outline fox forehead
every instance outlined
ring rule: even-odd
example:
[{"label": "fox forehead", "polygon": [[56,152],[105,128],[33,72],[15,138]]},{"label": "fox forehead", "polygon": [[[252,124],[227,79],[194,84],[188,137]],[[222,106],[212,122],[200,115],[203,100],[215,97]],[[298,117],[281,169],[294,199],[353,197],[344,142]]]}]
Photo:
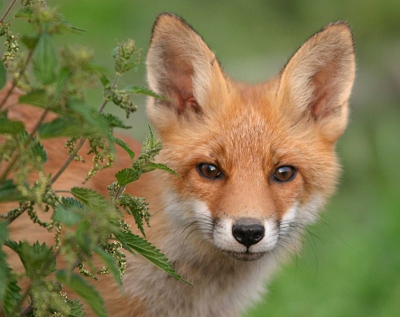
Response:
[{"label": "fox forehead", "polygon": [[[296,157],[301,157],[303,152],[308,152],[310,145],[314,142],[318,142],[317,135],[308,132],[307,128],[301,129],[293,127],[292,123],[279,111],[279,106],[275,97],[276,91],[274,82],[253,86],[231,84],[228,93],[214,97],[211,94],[209,103],[215,103],[211,108],[212,112],[203,114],[199,119],[177,121],[169,135],[164,135],[165,149],[173,148],[185,153],[185,159],[178,158],[180,162],[194,160],[198,162],[217,163],[222,168],[230,170],[241,169],[246,166],[253,169],[262,168],[271,168],[278,164],[296,163]],[[168,150],[166,154],[167,160],[172,153]],[[307,140],[303,136],[307,134]]]}]

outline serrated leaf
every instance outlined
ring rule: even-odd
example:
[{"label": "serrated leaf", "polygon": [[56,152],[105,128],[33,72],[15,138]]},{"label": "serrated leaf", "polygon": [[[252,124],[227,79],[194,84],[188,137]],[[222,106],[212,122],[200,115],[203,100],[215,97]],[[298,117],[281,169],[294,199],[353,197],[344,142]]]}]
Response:
[{"label": "serrated leaf", "polygon": [[98,317],[108,317],[104,307],[104,303],[99,293],[95,290],[93,286],[87,282],[80,276],[74,273],[70,273],[63,270],[58,270],[55,274],[58,281],[66,286],[74,292],[88,304],[88,305]]},{"label": "serrated leaf", "polygon": [[42,163],[45,163],[47,160],[47,154],[42,144],[35,138],[31,141],[30,146],[30,147],[35,158]]},{"label": "serrated leaf", "polygon": [[147,204],[145,199],[143,198],[131,196],[130,194],[122,194],[119,199],[119,205],[122,207],[128,208],[127,212],[133,216],[138,227],[145,238],[146,236],[144,230],[143,223],[143,219],[147,220],[146,221],[149,227],[149,216]]},{"label": "serrated leaf", "polygon": [[117,179],[120,186],[124,186],[139,179],[141,175],[141,173],[134,169],[130,168],[126,168],[119,171],[119,172],[115,174],[115,176]]},{"label": "serrated leaf", "polygon": [[131,159],[134,159],[135,155],[135,154],[130,148],[128,144],[121,139],[114,137],[114,142],[127,152]]},{"label": "serrated leaf", "polygon": [[167,172],[176,176],[180,177],[180,175],[176,172],[167,166],[163,164],[159,163],[153,163],[151,162],[147,164],[146,165],[144,168],[145,172],[149,172],[157,169],[160,170],[167,171]]},{"label": "serrated leaf", "polygon": [[115,280],[119,286],[122,286],[122,282],[120,276],[120,271],[115,260],[110,254],[103,250],[98,247],[94,249],[94,252],[99,255],[102,260],[107,268],[108,268]]},{"label": "serrated leaf", "polygon": [[23,198],[22,194],[18,191],[17,187],[11,179],[9,179],[0,183],[0,202],[4,202],[15,201],[19,200]]},{"label": "serrated leaf", "polygon": [[185,280],[179,275],[176,272],[168,261],[164,254],[158,249],[151,245],[150,243],[139,236],[134,234],[130,232],[113,232],[118,241],[120,241],[127,250],[132,253],[135,251],[140,254],[152,263],[158,267],[163,270],[171,276],[190,285],[192,285]]},{"label": "serrated leaf", "polygon": [[159,95],[153,91],[145,87],[137,85],[130,85],[121,90],[127,93],[138,94],[139,94],[148,96],[163,100],[168,100],[168,99]]},{"label": "serrated leaf", "polygon": [[57,59],[56,50],[51,36],[47,33],[42,33],[39,38],[33,57],[34,72],[37,78],[45,85],[50,84],[54,82],[56,78]]},{"label": "serrated leaf", "polygon": [[104,196],[92,189],[77,187],[72,187],[71,192],[75,198],[76,198],[91,209],[104,209],[106,202]]},{"label": "serrated leaf", "polygon": [[82,221],[82,217],[80,211],[84,208],[83,204],[79,201],[71,197],[63,197],[60,205],[56,206],[53,218],[55,220],[63,223],[67,226],[72,226],[77,224]]},{"label": "serrated leaf", "polygon": [[46,108],[48,105],[48,101],[46,91],[42,89],[35,89],[37,90],[33,90],[26,94],[19,97],[19,103],[24,104],[28,104],[41,107],[42,108]]},{"label": "serrated leaf", "polygon": [[33,14],[33,9],[30,7],[23,7],[17,11],[14,16],[16,18],[28,18],[28,19],[32,18]]},{"label": "serrated leaf", "polygon": [[4,62],[0,60],[0,89],[1,89],[6,85],[7,79],[7,70],[4,65],[3,63]]},{"label": "serrated leaf", "polygon": [[123,121],[119,118],[114,115],[108,113],[106,114],[101,114],[106,120],[110,128],[116,128],[129,129],[133,127],[125,125]]},{"label": "serrated leaf", "polygon": [[[4,287],[4,292],[0,298],[0,302],[2,303],[2,307],[7,317],[13,311],[20,301],[21,297],[20,291],[21,291],[20,287],[18,286],[18,282],[14,275],[11,269],[7,267],[5,271],[6,277],[1,279],[0,288]],[[17,309],[18,313],[20,309]]]},{"label": "serrated leaf", "polygon": [[24,125],[23,123],[19,121],[9,120],[8,118],[4,117],[0,117],[0,134],[15,134],[19,133],[25,129]]},{"label": "serrated leaf", "polygon": [[70,311],[67,317],[85,317],[86,315],[86,314],[83,309],[83,305],[81,304],[79,300],[67,300],[67,303],[70,308]]},{"label": "serrated leaf", "polygon": [[47,276],[55,270],[56,261],[53,250],[47,247],[45,243],[41,244],[37,242],[31,245],[27,242],[22,242],[18,243],[8,240],[5,244],[18,254],[24,266],[27,276],[32,280],[40,280]]},{"label": "serrated leaf", "polygon": [[83,129],[82,124],[77,120],[73,118],[67,117],[59,117],[50,122],[42,123],[39,127],[38,132],[41,139],[45,139],[59,137],[70,137],[81,136]]},{"label": "serrated leaf", "polygon": [[79,201],[71,197],[62,197],[62,204],[65,208],[69,209],[70,208],[74,208],[81,209],[83,208],[83,204]]}]

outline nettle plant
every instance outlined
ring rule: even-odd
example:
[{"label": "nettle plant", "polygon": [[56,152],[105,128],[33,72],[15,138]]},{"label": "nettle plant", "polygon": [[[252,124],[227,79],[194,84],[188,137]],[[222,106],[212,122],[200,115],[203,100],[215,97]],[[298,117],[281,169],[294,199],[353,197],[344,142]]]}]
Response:
[{"label": "nettle plant", "polygon": [[[137,158],[127,144],[112,133],[115,128],[129,129],[120,118],[105,112],[106,105],[111,103],[125,110],[127,117],[137,109],[129,97],[135,94],[142,94],[156,98],[162,98],[144,87],[133,85],[123,88],[118,87],[118,80],[126,72],[138,66],[140,54],[133,40],[122,41],[113,51],[115,78],[110,80],[107,72],[93,62],[93,54],[86,48],[55,47],[53,37],[66,32],[82,32],[69,24],[55,9],[49,7],[42,0],[22,0],[18,6],[14,0],[3,11],[0,21],[0,33],[5,43],[5,51],[0,64],[0,87],[3,91],[0,101],[0,315],[15,316],[85,316],[80,300],[69,300],[63,291],[63,285],[71,290],[91,308],[97,316],[106,316],[102,298],[89,280],[101,278],[100,274],[111,274],[120,285],[126,265],[125,252],[139,253],[172,276],[182,281],[163,254],[144,239],[144,224],[149,224],[148,204],[144,198],[134,197],[123,192],[126,185],[139,179],[142,174],[159,168],[174,174],[167,166],[153,162],[162,147],[161,141],[151,132]],[[80,160],[79,151],[85,142],[89,144],[93,164],[87,176],[82,179],[82,187],[67,188],[61,192],[54,190],[53,185],[73,160]],[[114,182],[108,186],[109,196],[105,197],[96,191],[85,187],[84,183],[102,169],[112,166],[116,147],[121,147],[131,157],[131,165],[116,173]],[[22,241],[10,240],[8,226],[24,213],[28,214],[33,224],[54,233],[55,239],[53,245],[38,242],[28,243],[23,235],[17,238]],[[17,89],[23,91],[18,102],[40,108],[41,114],[36,118],[33,130],[28,132],[23,122],[10,119],[8,109],[4,106]],[[67,137],[66,150],[70,156],[54,175],[47,174],[43,166],[47,159],[45,148],[41,144],[41,140],[55,138],[54,142],[62,142],[59,137]],[[86,103],[84,92],[86,87],[92,87],[95,82],[101,82],[104,100],[97,110]],[[22,275],[13,271],[5,251],[17,253],[26,271]],[[23,20],[31,26],[31,33],[22,35],[13,34],[11,26],[15,20]],[[143,237],[133,233],[123,218],[133,216]],[[93,267],[93,255],[103,260],[104,266],[100,269]],[[18,285],[19,278],[29,279],[28,287],[22,290]],[[61,253],[66,263],[64,269],[56,265]],[[17,207],[11,210],[5,210],[4,205],[15,201]],[[45,119],[48,114],[56,114],[56,118],[50,121]],[[32,183],[32,173],[38,176]],[[24,234],[29,235],[29,227]]]}]

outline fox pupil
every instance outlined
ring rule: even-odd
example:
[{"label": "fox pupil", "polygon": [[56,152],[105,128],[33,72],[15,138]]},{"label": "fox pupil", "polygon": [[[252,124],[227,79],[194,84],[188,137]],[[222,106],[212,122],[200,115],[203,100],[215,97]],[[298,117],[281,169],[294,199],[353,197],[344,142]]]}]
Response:
[{"label": "fox pupil", "polygon": [[215,165],[206,163],[202,163],[197,166],[197,169],[200,175],[208,179],[217,179],[222,177],[222,173],[220,171]]},{"label": "fox pupil", "polygon": [[273,175],[275,180],[279,182],[285,182],[290,181],[294,178],[296,174],[296,170],[294,167],[290,166],[281,166],[275,170],[274,175]]}]

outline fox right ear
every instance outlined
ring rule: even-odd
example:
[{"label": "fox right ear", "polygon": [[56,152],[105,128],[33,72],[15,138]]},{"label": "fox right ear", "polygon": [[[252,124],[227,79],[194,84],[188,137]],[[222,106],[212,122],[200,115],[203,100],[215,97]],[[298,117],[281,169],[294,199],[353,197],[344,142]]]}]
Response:
[{"label": "fox right ear", "polygon": [[281,75],[279,89],[277,94],[281,110],[291,119],[294,124],[304,123],[315,126],[326,139],[335,142],[343,132],[347,123],[348,101],[355,76],[355,60],[352,34],[348,25],[344,22],[337,22],[329,25],[306,41],[288,62]]},{"label": "fox right ear", "polygon": [[160,134],[175,120],[205,113],[218,104],[216,98],[212,98],[213,105],[209,102],[211,95],[220,96],[226,89],[226,82],[223,73],[215,56],[199,35],[181,18],[169,13],[162,13],[157,18],[153,26],[151,42],[147,57],[148,85],[154,91],[168,100],[149,98],[147,107],[148,117]]}]

